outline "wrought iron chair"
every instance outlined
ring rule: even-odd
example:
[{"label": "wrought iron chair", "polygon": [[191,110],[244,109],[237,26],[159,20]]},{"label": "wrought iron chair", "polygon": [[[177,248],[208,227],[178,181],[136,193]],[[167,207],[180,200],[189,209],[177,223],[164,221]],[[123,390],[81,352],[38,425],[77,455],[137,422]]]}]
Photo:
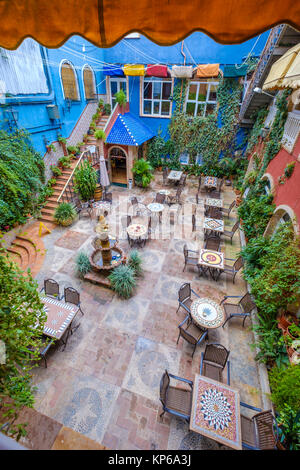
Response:
[{"label": "wrought iron chair", "polygon": [[[226,315],[226,319],[223,325],[223,328],[227,322],[232,318],[236,317],[243,318],[243,328],[247,317],[250,317],[251,312],[256,306],[252,299],[250,294],[248,292],[243,296],[225,296],[223,300],[219,303],[224,306],[223,307]],[[240,298],[241,300],[236,304],[225,302],[229,298]]]},{"label": "wrought iron chair", "polygon": [[186,243],[183,248],[184,258],[185,262],[183,270],[184,272],[186,267],[188,265],[196,266],[197,267],[199,259],[199,252],[197,251],[188,249]]},{"label": "wrought iron chair", "polygon": [[205,241],[204,248],[204,249],[216,251],[219,251],[220,249],[221,240],[220,237],[212,236],[207,237]]},{"label": "wrought iron chair", "polygon": [[176,191],[176,194],[174,195],[170,195],[168,198],[168,203],[169,205],[173,204],[177,204],[181,205],[182,204],[181,199],[181,194],[183,190],[183,187],[181,186],[179,186]]},{"label": "wrought iron chair", "polygon": [[204,212],[206,217],[208,217],[218,219],[223,219],[223,214],[221,210],[219,208],[210,206],[205,206],[205,212]]},{"label": "wrought iron chair", "polygon": [[[192,398],[193,382],[187,379],[182,378],[169,373],[166,369],[160,381],[160,400],[162,404],[163,411],[160,415],[161,419],[165,412],[167,412],[177,417],[183,418],[189,423],[191,414]],[[189,385],[190,389],[184,389],[180,387],[174,387],[170,385],[170,378],[185,383]]]},{"label": "wrought iron chair", "polygon": [[232,228],[231,231],[225,229],[223,233],[223,235],[229,237],[231,241],[231,245],[232,244],[232,240],[235,233],[239,227],[239,221],[236,221],[236,222]]},{"label": "wrought iron chair", "polygon": [[179,331],[177,342],[177,345],[181,336],[190,344],[194,347],[192,357],[193,358],[196,347],[201,344],[204,339],[208,340],[208,333],[207,329],[202,328],[193,322],[190,315],[187,315],[185,319],[178,325]]},{"label": "wrought iron chair", "polygon": [[229,207],[224,207],[221,209],[225,216],[229,217],[230,215],[231,210],[236,206],[236,200],[233,200],[231,204],[230,203]]},{"label": "wrought iron chair", "polygon": [[41,289],[40,292],[44,291],[47,296],[49,296],[54,297],[54,298],[59,300],[61,299],[59,289],[59,284],[54,280],[49,278],[44,280],[44,285]]},{"label": "wrought iron chair", "polygon": [[221,192],[217,189],[213,190],[212,189],[209,193],[209,196],[210,198],[219,199],[221,198]]},{"label": "wrought iron chair", "polygon": [[228,357],[230,353],[223,345],[216,343],[210,343],[212,344],[207,344],[204,353],[202,351],[201,355],[200,374],[220,382],[223,382],[222,378],[224,369],[227,363],[227,384],[230,385],[230,361],[228,361]]},{"label": "wrought iron chair", "polygon": [[236,275],[239,271],[244,265],[244,261],[242,257],[241,256],[236,259],[236,260],[228,258],[225,258],[225,261],[234,261],[234,263],[235,264],[231,265],[225,263],[223,272],[230,276],[232,276],[232,280],[234,284],[235,277]]},{"label": "wrought iron chair", "polygon": [[80,219],[81,215],[88,215],[91,219],[91,208],[89,202],[83,202],[78,199],[75,199],[74,202],[75,209]]},{"label": "wrought iron chair", "polygon": [[103,197],[103,201],[108,202],[111,206],[112,204],[112,192],[105,192]]},{"label": "wrought iron chair", "polygon": [[156,194],[156,195],[153,201],[153,202],[161,204],[164,204],[166,200],[166,196],[165,194],[157,193]]},{"label": "wrought iron chair", "polygon": [[64,298],[65,302],[74,304],[74,305],[78,306],[80,311],[81,311],[82,315],[84,315],[84,313],[81,308],[80,295],[80,293],[75,289],[71,287],[65,287],[64,290]]},{"label": "wrought iron chair", "polygon": [[192,231],[194,232],[200,229],[197,228],[196,216],[194,212],[192,215]]},{"label": "wrought iron chair", "polygon": [[169,183],[168,180],[168,169],[167,167],[163,169],[163,185],[167,185]]},{"label": "wrought iron chair", "polygon": [[[38,351],[39,354],[44,361],[45,368],[47,368],[47,364],[46,355],[48,352],[50,348],[55,342],[55,340],[51,338],[44,336],[42,336],[42,339],[43,343],[41,347]],[[30,346],[28,349],[29,353],[35,351],[35,349],[34,348]]]},{"label": "wrought iron chair", "polygon": [[274,450],[277,448],[279,441],[279,430],[275,418],[270,410],[264,411],[260,409],[242,402],[239,403],[241,407],[247,408],[259,412],[250,417],[240,413],[241,423],[242,447],[249,450]]},{"label": "wrought iron chair", "polygon": [[183,283],[179,289],[178,294],[178,300],[179,304],[178,308],[176,312],[177,313],[181,307],[185,309],[189,315],[191,314],[190,309],[190,307],[193,301],[191,297],[192,292],[196,297],[200,298],[198,294],[192,289],[190,283]]},{"label": "wrought iron chair", "polygon": [[144,215],[141,213],[145,213],[148,214],[149,211],[148,210],[145,205],[139,202],[137,198],[138,197],[131,197],[130,201],[133,208],[133,215],[135,215],[139,216]]}]

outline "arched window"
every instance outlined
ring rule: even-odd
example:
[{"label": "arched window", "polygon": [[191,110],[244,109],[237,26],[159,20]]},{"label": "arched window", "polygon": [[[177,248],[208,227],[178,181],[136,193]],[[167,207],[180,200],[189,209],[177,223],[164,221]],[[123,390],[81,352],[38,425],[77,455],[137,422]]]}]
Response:
[{"label": "arched window", "polygon": [[86,65],[83,69],[83,80],[84,86],[85,98],[86,100],[90,100],[95,99],[96,92],[94,74],[90,66]]},{"label": "arched window", "polygon": [[61,66],[61,78],[64,96],[64,99],[67,99],[71,100],[76,101],[80,100],[78,87],[76,74],[74,69],[71,63],[64,61]]}]

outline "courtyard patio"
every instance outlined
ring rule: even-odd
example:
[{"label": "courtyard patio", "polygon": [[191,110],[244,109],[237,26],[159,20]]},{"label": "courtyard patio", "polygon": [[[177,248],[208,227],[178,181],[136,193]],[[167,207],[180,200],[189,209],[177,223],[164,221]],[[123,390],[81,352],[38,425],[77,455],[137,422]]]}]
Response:
[{"label": "courtyard patio", "polygon": [[[85,435],[110,449],[183,449],[225,449],[215,441],[189,430],[189,426],[186,422],[167,413],[160,419],[162,408],[159,398],[159,383],[166,368],[170,373],[193,381],[200,372],[200,362],[206,343],[220,343],[230,351],[230,385],[239,391],[241,401],[262,409],[262,393],[254,350],[250,347],[254,340],[248,318],[243,328],[241,319],[235,317],[223,327],[209,330],[208,341],[203,341],[192,356],[193,347],[181,338],[177,344],[178,326],[187,315],[183,308],[178,310],[178,290],[183,283],[190,282],[193,290],[201,297],[208,297],[219,303],[227,295],[243,295],[248,291],[240,271],[234,281],[223,272],[217,282],[207,276],[199,276],[197,268],[188,265],[184,271],[183,247],[186,243],[190,249],[197,250],[203,247],[204,195],[196,205],[198,180],[188,176],[182,195],[182,206],[165,206],[161,223],[144,246],[138,249],[143,261],[143,275],[139,280],[133,296],[128,300],[120,300],[112,290],[79,278],[76,273],[75,258],[80,250],[90,255],[94,249],[91,243],[95,236],[96,218],[82,217],[70,227],[55,226],[50,234],[43,236],[46,253],[43,265],[35,278],[42,288],[44,279],[51,278],[58,282],[62,293],[64,287],[71,286],[79,291],[84,316],[78,315],[80,327],[70,336],[65,350],[58,344],[51,348],[47,356],[47,369],[42,364],[34,370],[33,384],[37,387],[34,406],[36,410]],[[136,196],[139,202],[146,205],[152,202],[157,191],[163,188],[161,173],[156,172],[154,181],[147,191],[136,187],[131,190],[116,186],[110,188],[113,195],[111,208],[107,217],[112,232],[119,240],[119,245],[127,255],[130,251],[126,231],[122,228],[121,217],[129,214],[131,209],[130,198]],[[221,250],[227,258],[236,259],[241,249],[239,230],[233,236],[232,244],[222,237]],[[223,186],[222,195],[225,204],[229,205],[235,197],[231,186]],[[232,228],[238,216],[234,209],[228,217],[224,217],[226,230]],[[196,209],[196,230],[192,232],[192,214]],[[175,213],[174,224],[170,224],[170,210]]]}]

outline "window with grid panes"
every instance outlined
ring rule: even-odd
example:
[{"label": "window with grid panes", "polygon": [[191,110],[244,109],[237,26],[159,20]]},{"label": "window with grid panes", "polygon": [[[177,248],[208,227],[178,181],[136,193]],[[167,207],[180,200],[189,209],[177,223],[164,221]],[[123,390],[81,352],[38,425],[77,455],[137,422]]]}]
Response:
[{"label": "window with grid panes", "polygon": [[153,77],[151,78],[145,78],[143,82],[143,87],[142,114],[148,116],[157,116],[159,117],[164,116],[169,117],[171,112],[171,102],[170,98],[172,90],[172,81],[170,80]]},{"label": "window with grid panes", "polygon": [[94,74],[92,70],[89,66],[85,66],[83,72],[83,78],[85,94],[85,99],[88,100],[95,99],[96,92],[95,87]]},{"label": "window with grid panes", "polygon": [[77,78],[75,74],[75,72],[73,68],[69,63],[65,62],[64,62],[61,67],[61,77],[64,93],[64,95],[65,99],[69,99],[71,100],[78,101],[79,100],[79,96],[77,82]]},{"label": "window with grid panes", "polygon": [[117,93],[122,89],[123,90],[125,94],[127,99],[127,82],[126,78],[120,78],[110,78],[110,96],[111,108],[113,109],[116,104],[116,100],[115,95]]},{"label": "window with grid panes", "polygon": [[191,81],[187,91],[185,109],[186,113],[192,116],[201,116],[203,117],[214,112],[217,102],[217,98],[216,94],[217,90],[218,82],[214,80],[206,80],[204,81]]}]

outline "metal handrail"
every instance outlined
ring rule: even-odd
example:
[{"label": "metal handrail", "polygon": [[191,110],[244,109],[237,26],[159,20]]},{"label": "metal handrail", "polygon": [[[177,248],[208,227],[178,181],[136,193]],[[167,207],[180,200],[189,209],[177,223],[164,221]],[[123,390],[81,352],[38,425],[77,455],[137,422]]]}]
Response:
[{"label": "metal handrail", "polygon": [[[59,203],[67,189],[70,183],[73,179],[74,172],[86,157],[88,158],[91,154],[89,150],[84,150],[86,151],[83,151],[78,160],[64,187],[57,200],[57,203]],[[98,157],[98,150],[96,147],[96,151],[95,153]]]},{"label": "metal handrail", "polygon": [[240,120],[242,119],[249,105],[250,101],[253,96],[255,87],[258,86],[263,73],[268,65],[269,61],[272,56],[273,51],[276,46],[280,40],[285,29],[287,25],[281,24],[274,27],[271,31],[261,55],[255,71],[248,85],[246,94],[243,101],[240,111]]}]

